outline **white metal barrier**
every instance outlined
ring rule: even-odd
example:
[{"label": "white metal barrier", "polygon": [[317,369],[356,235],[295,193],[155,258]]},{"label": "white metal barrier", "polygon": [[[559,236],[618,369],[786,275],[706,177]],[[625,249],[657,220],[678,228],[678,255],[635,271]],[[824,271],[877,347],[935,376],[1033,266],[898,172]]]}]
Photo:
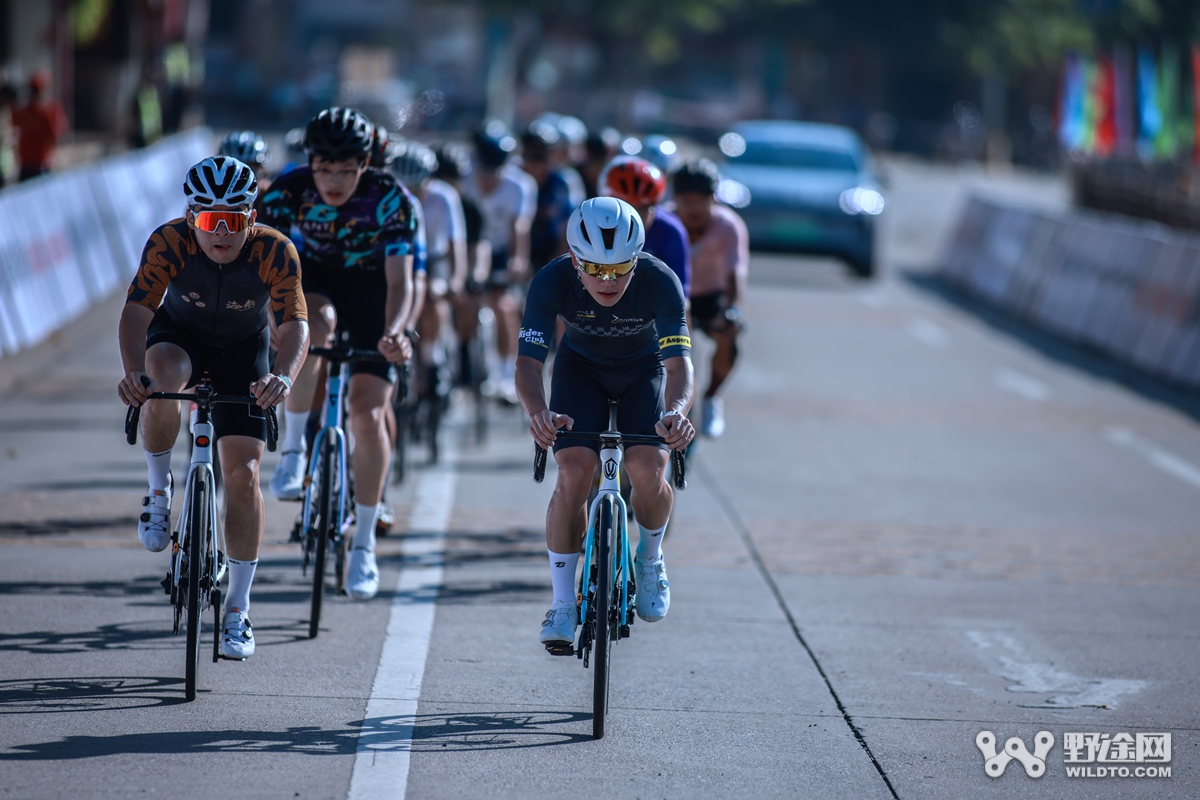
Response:
[{"label": "white metal barrier", "polygon": [[68,171],[53,174],[0,191],[0,357],[33,346],[127,283],[136,271],[145,241],[157,226],[182,214],[184,203],[182,184],[187,168],[214,152],[211,130],[196,129],[163,140],[146,149],[133,151]]},{"label": "white metal barrier", "polygon": [[1141,220],[1085,211],[1056,214],[1009,208],[972,197],[951,240],[941,272],[955,286],[1030,323],[1173,382],[1200,388],[1200,235]]}]

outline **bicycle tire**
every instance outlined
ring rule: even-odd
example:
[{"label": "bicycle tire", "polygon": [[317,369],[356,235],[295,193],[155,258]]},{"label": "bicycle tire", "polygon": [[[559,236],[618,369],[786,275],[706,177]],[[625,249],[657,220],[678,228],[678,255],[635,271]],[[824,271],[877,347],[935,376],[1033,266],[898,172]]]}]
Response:
[{"label": "bicycle tire", "polygon": [[185,694],[187,702],[194,701],[197,691],[200,639],[202,614],[201,603],[201,579],[203,572],[204,541],[209,508],[206,481],[202,473],[191,485],[188,529],[186,534],[188,559]]},{"label": "bicycle tire", "polygon": [[610,679],[610,663],[612,636],[611,625],[613,598],[612,546],[617,532],[616,504],[610,496],[605,496],[599,505],[596,532],[595,558],[597,567],[594,609],[595,627],[593,641],[594,692],[593,701],[593,735],[595,739],[603,739],[608,706]]},{"label": "bicycle tire", "polygon": [[318,635],[323,602],[326,558],[332,524],[331,519],[333,515],[333,474],[332,453],[334,436],[330,433],[323,437],[321,454],[318,465],[320,483],[317,519],[317,534],[314,552],[309,628],[308,634],[310,639]]}]

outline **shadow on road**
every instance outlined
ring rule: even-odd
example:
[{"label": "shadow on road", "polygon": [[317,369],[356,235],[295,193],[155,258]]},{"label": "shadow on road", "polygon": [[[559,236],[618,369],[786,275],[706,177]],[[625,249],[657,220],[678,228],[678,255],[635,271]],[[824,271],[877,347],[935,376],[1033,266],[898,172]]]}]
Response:
[{"label": "shadow on road", "polygon": [[141,708],[173,704],[183,702],[183,678],[70,678],[0,681],[0,714],[56,713]]},{"label": "shadow on road", "polygon": [[996,331],[1015,339],[1053,360],[1088,373],[1097,378],[1122,385],[1151,401],[1172,407],[1200,422],[1200,395],[1175,386],[1147,374],[1134,367],[1120,364],[1091,349],[1071,343],[1054,335],[1037,329],[983,302],[962,293],[935,274],[905,270],[900,273],[910,285],[980,319]]},{"label": "shadow on road", "polygon": [[[592,740],[591,734],[561,728],[566,725],[581,725],[591,720],[590,714],[561,712],[531,713],[498,712],[494,713],[440,714],[371,718],[336,729],[294,727],[278,731],[225,730],[196,732],[165,731],[107,736],[70,736],[54,741],[11,746],[10,751],[0,753],[0,761],[71,760],[129,754],[187,754],[235,752],[283,753],[309,755],[349,755],[355,753],[360,743],[381,751],[433,751],[496,750],[552,746]],[[75,694],[79,703],[112,695],[112,688],[83,682],[64,681],[63,698]],[[153,704],[165,704],[168,700],[156,701],[154,682],[166,679],[145,679],[151,686],[142,690],[133,687],[126,697],[137,697],[139,692]]]}]

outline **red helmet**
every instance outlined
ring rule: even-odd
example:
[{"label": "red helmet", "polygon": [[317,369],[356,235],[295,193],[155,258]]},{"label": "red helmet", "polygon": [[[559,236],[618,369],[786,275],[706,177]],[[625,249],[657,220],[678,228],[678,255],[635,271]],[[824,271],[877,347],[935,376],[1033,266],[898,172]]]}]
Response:
[{"label": "red helmet", "polygon": [[603,192],[636,206],[653,205],[661,201],[666,191],[666,180],[662,171],[650,162],[644,159],[631,156],[623,156],[615,159],[607,166],[599,182]]}]

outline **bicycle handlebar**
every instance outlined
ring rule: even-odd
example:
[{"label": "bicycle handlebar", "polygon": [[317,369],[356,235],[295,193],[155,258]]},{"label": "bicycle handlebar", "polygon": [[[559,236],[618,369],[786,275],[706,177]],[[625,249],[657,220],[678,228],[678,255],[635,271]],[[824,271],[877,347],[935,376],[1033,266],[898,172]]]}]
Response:
[{"label": "bicycle handlebar", "polygon": [[[141,406],[130,406],[126,415],[125,431],[128,444],[136,445]],[[271,452],[276,451],[278,438],[278,420],[274,407],[265,408],[267,427],[267,449]],[[234,404],[257,405],[257,399],[251,396],[238,396],[213,394],[203,401],[206,405],[225,404]],[[182,400],[197,402],[198,396],[193,393],[174,393],[154,392],[147,399]]]},{"label": "bicycle handlebar", "polygon": [[[655,435],[644,435],[622,434],[613,432],[599,433],[576,432],[567,430],[559,430],[556,435],[561,438],[590,441],[607,441],[625,445],[639,444],[667,444],[663,438]],[[673,485],[682,491],[687,488],[685,470],[687,466],[683,450],[671,450]],[[533,479],[538,483],[543,483],[547,458],[547,450],[538,446],[535,450]]]}]

